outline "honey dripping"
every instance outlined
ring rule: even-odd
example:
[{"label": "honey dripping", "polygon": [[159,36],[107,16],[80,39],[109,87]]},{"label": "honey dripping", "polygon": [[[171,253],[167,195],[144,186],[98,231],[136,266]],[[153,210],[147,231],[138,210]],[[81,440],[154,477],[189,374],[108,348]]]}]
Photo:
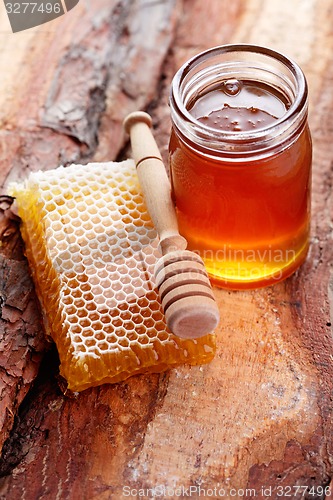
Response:
[{"label": "honey dripping", "polygon": [[[286,147],[262,158],[236,161],[209,155],[209,151],[200,145],[182,142],[173,129],[170,142],[170,162],[173,190],[181,234],[188,240],[190,249],[199,253],[213,282],[220,286],[237,289],[264,286],[280,281],[295,271],[304,260],[308,249],[311,148],[309,129],[305,126]],[[186,107],[191,115],[202,124],[216,132],[239,134],[258,131],[271,127],[286,114],[291,104],[286,96],[267,84],[255,81],[228,79],[205,92],[198,93]]]}]

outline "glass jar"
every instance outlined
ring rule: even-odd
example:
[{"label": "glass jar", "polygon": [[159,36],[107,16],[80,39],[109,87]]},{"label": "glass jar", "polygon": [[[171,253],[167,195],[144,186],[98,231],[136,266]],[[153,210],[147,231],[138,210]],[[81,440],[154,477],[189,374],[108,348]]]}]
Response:
[{"label": "glass jar", "polygon": [[254,288],[277,283],[291,274],[304,262],[309,244],[312,147],[307,121],[308,99],[307,83],[299,66],[283,55],[267,48],[241,44],[216,47],[197,55],[184,64],[175,75],[172,82],[170,100],[172,127],[169,149],[171,183],[181,234],[188,240],[188,248],[199,253],[203,259],[212,282],[218,286],[235,289]]}]

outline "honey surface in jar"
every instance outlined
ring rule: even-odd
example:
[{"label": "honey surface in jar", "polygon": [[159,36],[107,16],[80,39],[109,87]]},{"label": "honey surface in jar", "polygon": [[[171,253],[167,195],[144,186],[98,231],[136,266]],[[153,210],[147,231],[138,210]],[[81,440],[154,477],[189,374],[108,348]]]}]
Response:
[{"label": "honey surface in jar", "polygon": [[10,193],[15,197],[22,223],[22,234],[26,247],[26,252],[43,313],[46,332],[56,343],[60,359],[60,373],[67,381],[69,390],[80,391],[92,386],[122,381],[132,375],[149,372],[159,372],[184,363],[195,365],[210,362],[215,355],[215,335],[208,335],[199,339],[180,339],[167,330],[154,278],[154,266],[160,256],[156,234],[144,203],[133,160],[120,163],[74,165],[45,172],[32,173],[25,182],[10,186]]},{"label": "honey surface in jar", "polygon": [[[284,147],[276,148],[264,157],[232,159],[209,155],[199,144],[185,144],[173,130],[170,142],[170,164],[173,192],[177,209],[180,231],[188,241],[190,249],[199,252],[214,283],[221,286],[235,289],[265,286],[285,278],[295,271],[304,260],[308,249],[310,218],[311,144],[309,129],[306,124]],[[197,95],[195,100],[188,104],[188,111],[197,120],[215,131],[238,133],[256,131],[273,126],[287,111],[290,105],[286,97],[267,85],[253,81],[231,79],[224,81],[208,92]]]}]

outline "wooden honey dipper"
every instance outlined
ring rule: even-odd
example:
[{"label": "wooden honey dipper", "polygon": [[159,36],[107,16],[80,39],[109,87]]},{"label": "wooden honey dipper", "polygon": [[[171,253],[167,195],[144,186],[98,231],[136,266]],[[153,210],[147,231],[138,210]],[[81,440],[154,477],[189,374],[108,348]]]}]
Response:
[{"label": "wooden honey dipper", "polygon": [[175,209],[171,197],[171,186],[162,159],[161,155],[151,131],[152,121],[149,114],[142,112],[135,112],[128,115],[124,122],[124,128],[130,136],[133,156],[137,167],[137,173],[144,196],[147,208],[159,237],[162,256],[156,264],[155,273],[156,280],[167,324],[172,333],[182,338],[197,338],[213,331],[219,321],[219,311],[214,297],[209,279],[202,260],[196,253],[186,250],[187,242],[179,233]]}]

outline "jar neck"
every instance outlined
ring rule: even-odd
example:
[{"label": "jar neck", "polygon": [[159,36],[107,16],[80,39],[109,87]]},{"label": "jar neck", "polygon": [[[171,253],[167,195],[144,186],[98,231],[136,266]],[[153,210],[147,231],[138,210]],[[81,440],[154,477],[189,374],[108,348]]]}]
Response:
[{"label": "jar neck", "polygon": [[[260,158],[284,149],[298,138],[306,123],[308,106],[308,95],[307,84],[303,73],[297,64],[279,53],[267,48],[251,45],[240,44],[217,47],[206,51],[194,57],[181,67],[174,77],[171,86],[170,103],[172,123],[176,134],[187,146],[198,152],[210,157],[234,159],[238,161]],[[207,93],[221,82],[229,79],[245,80],[271,87],[274,92],[283,96],[289,105],[284,114],[269,125],[265,127],[247,131],[222,131],[207,125],[193,116],[189,110],[192,105],[202,93]]]}]

